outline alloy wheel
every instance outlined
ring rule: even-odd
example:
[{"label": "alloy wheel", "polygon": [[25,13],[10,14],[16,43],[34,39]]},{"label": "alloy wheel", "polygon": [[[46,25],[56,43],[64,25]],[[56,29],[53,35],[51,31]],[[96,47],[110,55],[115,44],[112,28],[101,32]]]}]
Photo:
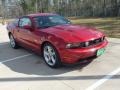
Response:
[{"label": "alloy wheel", "polygon": [[44,58],[47,64],[51,66],[54,66],[56,63],[56,58],[57,60],[56,56],[56,53],[54,49],[52,49],[54,48],[48,45],[47,44],[44,48],[43,52]]}]

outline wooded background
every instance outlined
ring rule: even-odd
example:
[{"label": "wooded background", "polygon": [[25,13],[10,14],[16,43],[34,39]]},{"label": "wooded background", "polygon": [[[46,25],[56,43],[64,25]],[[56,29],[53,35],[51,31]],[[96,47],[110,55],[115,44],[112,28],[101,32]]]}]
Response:
[{"label": "wooded background", "polygon": [[22,15],[31,14],[29,13],[44,12],[48,12],[57,13],[61,15],[70,17],[74,16],[87,17],[113,17],[120,16],[120,0],[14,0],[14,2],[15,6],[13,7],[9,7],[9,15],[5,17],[11,16],[9,17],[18,17]]},{"label": "wooded background", "polygon": [[[103,32],[109,37],[120,38],[120,0],[0,0],[0,1],[2,4],[0,6],[0,22],[4,24],[4,22],[9,22],[13,20],[10,18],[14,18],[13,19],[21,16],[33,13],[39,13],[37,12],[44,13],[42,12],[52,13],[56,13],[64,16],[68,18],[74,24],[90,26],[97,28]],[[6,4],[6,1],[10,1],[8,2]]]}]

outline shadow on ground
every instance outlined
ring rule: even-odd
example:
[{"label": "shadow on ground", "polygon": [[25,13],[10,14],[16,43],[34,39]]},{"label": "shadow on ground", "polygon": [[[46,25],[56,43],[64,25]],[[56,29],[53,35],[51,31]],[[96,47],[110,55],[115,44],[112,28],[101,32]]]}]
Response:
[{"label": "shadow on ground", "polygon": [[[47,75],[45,76],[54,75],[59,75],[69,72],[76,70],[79,70],[77,71],[81,72],[81,70],[89,64],[91,63],[94,58],[90,58],[85,60],[81,60],[83,61],[73,65],[65,65],[60,68],[56,69],[53,69],[47,66],[44,62],[44,61],[41,56],[34,54],[30,56],[17,59],[15,59],[15,60],[2,63],[3,64],[13,71],[14,72],[23,73],[21,74],[36,75]],[[7,53],[8,51],[6,50],[4,53],[6,54],[5,56],[7,56],[7,55],[8,54],[12,54],[13,51],[14,52],[15,51],[16,52],[20,52],[22,53],[28,51],[28,54],[33,52],[30,52],[32,51],[26,50],[23,48],[19,48],[17,51],[13,49],[12,50],[8,43],[2,43],[0,47],[8,47],[5,49],[11,50],[10,51],[11,53]],[[17,53],[14,53],[15,54]]]},{"label": "shadow on ground", "polygon": [[93,61],[91,59],[87,60],[84,62],[78,63],[80,64],[68,65],[63,65],[61,68],[53,69],[47,66],[44,62],[42,58],[43,57],[41,57],[37,55],[33,55],[28,57],[23,58],[13,61],[2,63],[5,65],[10,69],[15,72],[26,74],[33,75],[42,75],[46,76],[53,75],[59,75],[70,72],[76,70],[78,70],[80,72],[82,71],[84,67],[85,67]]},{"label": "shadow on ground", "polygon": [[[23,81],[42,81],[51,80],[49,81],[56,80],[89,80],[100,79],[104,77],[107,75],[85,75],[84,76],[82,75],[78,76],[71,74],[71,76],[69,75],[64,75],[64,74],[69,72],[76,71],[76,70],[80,72],[88,65],[94,60],[94,58],[90,58],[82,61],[85,61],[83,62],[78,63],[80,64],[68,65],[67,65],[57,69],[53,69],[49,67],[44,63],[43,58],[38,55],[35,54],[31,55],[31,56],[18,59],[8,62],[2,63],[3,64],[13,71],[14,72],[20,73],[23,74],[32,75],[36,75],[38,76],[19,77],[15,77],[15,76],[11,78],[0,78],[0,82],[6,82]],[[108,77],[112,77],[111,80],[112,79],[120,79],[120,75],[116,75],[113,77],[112,76],[108,75],[107,74]],[[22,48],[18,49],[18,53],[20,51],[27,51]],[[3,47],[6,45],[8,45],[8,43],[6,43]],[[31,52],[27,50],[29,54],[30,52],[31,54]],[[113,46],[114,44],[115,43],[111,44]],[[10,48],[9,46],[8,48]],[[12,53],[12,50],[11,51]]]}]

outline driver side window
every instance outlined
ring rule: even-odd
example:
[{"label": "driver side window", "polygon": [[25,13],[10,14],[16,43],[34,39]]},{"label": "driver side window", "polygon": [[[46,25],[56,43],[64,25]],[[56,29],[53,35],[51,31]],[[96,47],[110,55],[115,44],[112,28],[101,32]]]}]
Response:
[{"label": "driver side window", "polygon": [[22,27],[27,25],[31,26],[32,24],[30,19],[28,18],[21,18],[19,22],[19,27],[21,27],[22,29]]}]

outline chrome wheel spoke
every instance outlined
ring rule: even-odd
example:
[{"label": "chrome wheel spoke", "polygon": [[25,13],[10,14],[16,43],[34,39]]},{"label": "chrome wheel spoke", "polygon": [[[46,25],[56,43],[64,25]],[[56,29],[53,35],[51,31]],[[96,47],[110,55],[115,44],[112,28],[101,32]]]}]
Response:
[{"label": "chrome wheel spoke", "polygon": [[55,60],[54,56],[51,56],[51,60],[53,64],[54,63],[55,65]]},{"label": "chrome wheel spoke", "polygon": [[55,52],[52,52],[51,55],[54,56],[55,56]]},{"label": "chrome wheel spoke", "polygon": [[52,50],[50,46],[47,47],[49,53],[51,53]]},{"label": "chrome wheel spoke", "polygon": [[47,57],[49,54],[49,53],[45,51],[44,53]]}]

